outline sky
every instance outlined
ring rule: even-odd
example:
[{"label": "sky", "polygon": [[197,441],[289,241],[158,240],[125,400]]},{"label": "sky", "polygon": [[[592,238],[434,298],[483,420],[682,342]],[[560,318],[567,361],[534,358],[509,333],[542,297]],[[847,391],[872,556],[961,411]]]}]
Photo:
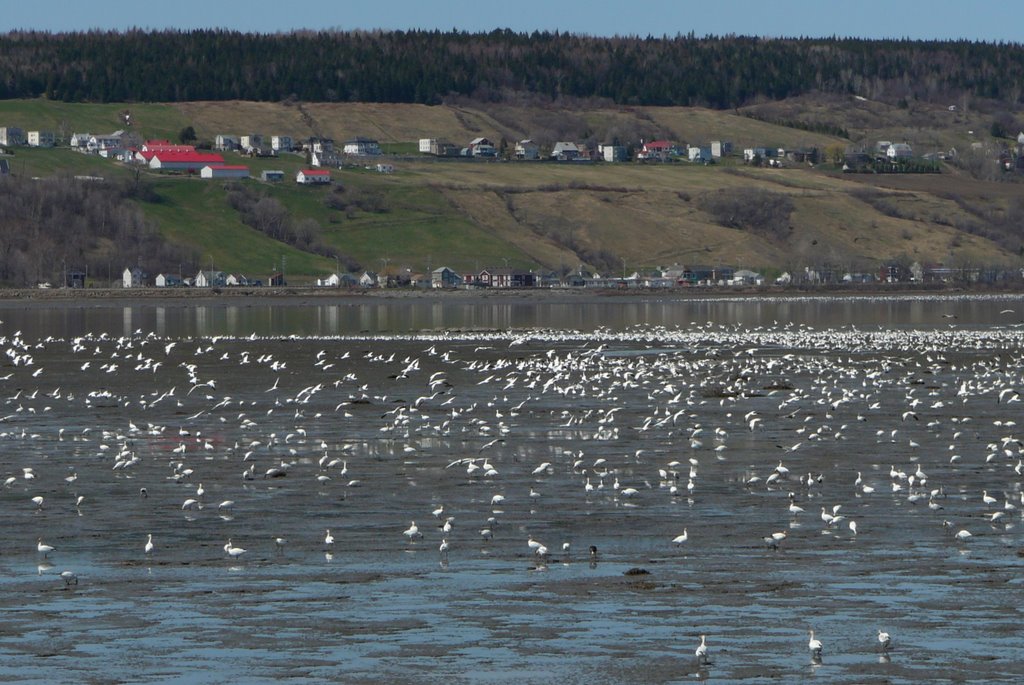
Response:
[{"label": "sky", "polygon": [[626,2],[587,0],[304,0],[297,5],[280,0],[49,0],[41,6],[24,0],[4,0],[0,20],[0,31],[31,29],[56,32],[96,29],[174,29],[221,28],[266,33],[299,29],[428,29],[478,31],[507,28],[519,31],[548,30],[603,36],[622,35],[656,36],[694,33],[698,36],[730,34],[771,37],[825,37],[834,35],[867,38],[958,39],[1024,43],[1024,23],[1020,19],[1016,0],[633,0]]}]

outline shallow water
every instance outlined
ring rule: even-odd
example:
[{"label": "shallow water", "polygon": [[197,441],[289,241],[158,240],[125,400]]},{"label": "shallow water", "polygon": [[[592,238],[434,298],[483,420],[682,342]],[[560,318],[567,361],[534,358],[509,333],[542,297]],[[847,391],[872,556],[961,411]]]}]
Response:
[{"label": "shallow water", "polygon": [[[717,324],[718,315],[674,312],[700,325],[571,326],[476,333],[338,330],[333,338],[214,328],[222,338],[174,336],[101,308],[83,315],[88,327],[33,321],[23,309],[1,311],[6,366],[1,371],[0,476],[16,480],[0,490],[6,544],[0,559],[0,681],[55,682],[515,682],[554,678],[569,682],[1021,682],[1022,553],[1018,427],[1024,334],[998,313],[1021,302],[958,299],[923,304],[920,326],[876,321],[863,309],[847,315],[859,325],[764,321],[761,310]],[[809,628],[826,644],[820,664],[812,661],[806,646]],[[707,633],[711,664],[696,664],[692,651]],[[893,634],[893,649],[884,655],[875,638],[878,628]],[[845,520],[828,527],[819,515],[836,505]],[[229,538],[248,551],[232,560],[222,550]],[[776,551],[761,538],[780,530],[788,534]],[[203,328],[186,308],[175,325]],[[899,302],[860,306],[895,312],[911,305]],[[288,476],[264,479],[263,472],[284,462]],[[402,533],[414,519],[424,537],[410,541]],[[35,550],[37,537],[57,548],[45,558]],[[532,537],[550,550],[542,559],[526,543]],[[280,312],[279,320],[307,320],[311,313]],[[765,485],[780,462],[790,474]],[[437,552],[442,536],[452,544],[446,560]],[[151,532],[157,549],[147,557],[142,547]],[[63,570],[74,570],[79,584],[64,585]],[[203,508],[182,510],[186,498],[199,499]],[[963,528],[974,534],[966,543],[951,536]],[[329,550],[322,542],[328,527],[337,540]],[[439,530],[446,516],[454,516],[452,533]],[[858,471],[873,493],[854,487]],[[805,512],[791,515],[789,495]],[[671,543],[686,527],[689,541]]]}]

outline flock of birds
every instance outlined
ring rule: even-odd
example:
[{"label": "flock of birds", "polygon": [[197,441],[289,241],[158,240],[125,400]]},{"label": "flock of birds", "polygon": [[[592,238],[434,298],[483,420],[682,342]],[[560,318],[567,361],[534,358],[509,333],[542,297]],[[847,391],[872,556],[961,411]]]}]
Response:
[{"label": "flock of birds", "polygon": [[[786,554],[792,548],[811,555],[821,539],[841,541],[856,555],[860,538],[883,545],[880,529],[892,518],[919,514],[961,551],[979,535],[1009,536],[1024,508],[1024,444],[1015,435],[1024,370],[1019,359],[1024,342],[1018,329],[906,331],[815,330],[791,324],[748,328],[709,325],[686,330],[654,328],[587,334],[565,331],[342,337],[334,340],[245,338],[167,339],[141,331],[118,337],[102,334],[32,340],[15,331],[0,337],[6,359],[0,437],[6,445],[2,507],[24,513],[22,530],[34,536],[41,574],[68,549],[82,552],[90,543],[69,520],[122,513],[115,522],[148,521],[162,532],[138,531],[137,556],[150,565],[191,545],[196,554],[222,543],[222,557],[234,564],[317,549],[331,562],[336,554],[435,547],[442,567],[475,554],[526,557],[537,570],[558,559],[568,564],[580,539],[592,565],[603,559],[698,553],[715,544],[709,525],[691,514],[707,501],[752,503],[761,530],[739,548],[743,554]],[[603,534],[562,513],[575,507],[617,520],[618,537]],[[322,512],[315,527],[297,515],[272,531],[287,500],[305,510]],[[375,517],[368,537],[345,511],[359,506]],[[662,527],[629,529],[630,517],[645,510]],[[825,648],[811,630],[807,649],[819,660]],[[709,664],[707,638],[701,634],[695,658]],[[78,585],[80,576],[71,569],[60,572],[66,586]],[[887,654],[892,638],[879,629],[879,647]]]}]

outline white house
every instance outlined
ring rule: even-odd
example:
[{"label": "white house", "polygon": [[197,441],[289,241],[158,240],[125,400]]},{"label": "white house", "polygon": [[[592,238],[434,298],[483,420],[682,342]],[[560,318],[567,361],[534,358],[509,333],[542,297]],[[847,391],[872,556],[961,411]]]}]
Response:
[{"label": "white house", "polygon": [[29,131],[27,135],[27,142],[30,147],[42,147],[47,148],[55,146],[55,136],[53,132],[47,131]]},{"label": "white house", "polygon": [[290,136],[280,135],[274,135],[271,139],[271,146],[274,151],[291,151],[293,148],[293,141]]},{"label": "white house", "polygon": [[470,142],[468,149],[470,156],[477,157],[495,157],[497,154],[497,150],[491,141],[483,137],[478,137]]},{"label": "white house", "polygon": [[203,167],[200,172],[201,177],[207,179],[235,179],[250,178],[249,167],[242,165],[211,164]]},{"label": "white house", "polygon": [[391,164],[380,163],[376,165],[376,169],[378,173],[390,174],[394,173],[394,166]]},{"label": "white house", "polygon": [[154,170],[173,171],[199,171],[205,167],[213,165],[223,166],[225,162],[222,156],[214,153],[182,152],[156,152],[150,160],[149,167]]},{"label": "white house", "polygon": [[103,149],[119,149],[123,148],[122,139],[126,133],[122,130],[118,130],[110,134],[91,136],[86,144],[86,148],[89,152],[96,153]]},{"label": "white house", "polygon": [[903,159],[910,159],[913,155],[911,145],[904,143],[896,143],[890,145],[886,151],[886,155],[890,160]]},{"label": "white house", "polygon": [[225,278],[225,285],[230,286],[247,286],[252,284],[252,281],[247,277],[241,274],[228,274]]},{"label": "white house", "polygon": [[517,141],[514,152],[516,159],[525,160],[537,160],[540,156],[540,149],[538,144],[531,139],[526,139]]},{"label": "white house", "polygon": [[296,183],[303,184],[329,184],[331,181],[331,175],[329,170],[323,169],[300,169],[296,175]]},{"label": "white house", "polygon": [[247,152],[251,152],[255,150],[259,150],[263,144],[263,136],[260,134],[246,134],[239,137],[239,145],[241,149]]},{"label": "white house", "polygon": [[380,278],[375,272],[366,271],[359,277],[358,282],[361,287],[377,287],[380,283]]},{"label": "white house", "polygon": [[197,287],[212,287],[225,286],[227,283],[227,274],[221,271],[209,271],[200,271],[194,279],[194,285]]},{"label": "white house", "polygon": [[71,137],[69,143],[71,148],[77,150],[84,151],[87,147],[88,142],[94,136],[90,133],[74,133]]},{"label": "white house", "polygon": [[330,153],[334,152],[334,143],[333,139],[325,138],[311,138],[309,146],[313,153]]},{"label": "white house", "polygon": [[122,284],[124,288],[138,288],[143,286],[146,278],[146,275],[140,267],[135,267],[133,268],[125,268],[125,269],[122,275]]},{"label": "white house", "polygon": [[570,161],[579,159],[582,153],[576,143],[572,142],[559,141],[552,147],[551,158],[561,161]]},{"label": "white house", "polygon": [[601,158],[607,162],[622,162],[627,160],[627,147],[620,145],[606,144],[598,145],[598,151]]},{"label": "white house", "polygon": [[26,141],[23,129],[15,127],[0,127],[0,145],[9,146],[24,145]]},{"label": "white house", "polygon": [[344,154],[352,155],[365,156],[377,155],[381,154],[379,143],[376,140],[360,137],[344,142],[343,150]]},{"label": "white house", "polygon": [[239,148],[239,141],[237,135],[219,134],[215,138],[215,149],[223,151],[226,150],[234,150]]},{"label": "white house", "polygon": [[726,156],[731,155],[733,150],[733,146],[732,142],[726,141],[715,140],[711,142],[711,157],[720,158]]},{"label": "white house", "polygon": [[425,138],[421,138],[418,142],[418,149],[420,153],[431,154],[437,143],[437,139]]},{"label": "white house", "polygon": [[177,275],[161,273],[156,276],[155,281],[155,287],[180,287],[184,284],[181,278]]},{"label": "white house", "polygon": [[702,162],[712,160],[711,146],[688,146],[688,157],[691,162]]}]

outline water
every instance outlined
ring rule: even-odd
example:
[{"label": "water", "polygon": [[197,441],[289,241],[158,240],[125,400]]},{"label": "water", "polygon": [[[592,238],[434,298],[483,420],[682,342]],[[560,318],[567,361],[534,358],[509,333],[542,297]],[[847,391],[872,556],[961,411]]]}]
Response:
[{"label": "water", "polygon": [[[0,477],[16,479],[0,491],[5,535],[1,579],[0,679],[22,682],[521,682],[553,677],[568,682],[1021,682],[1022,554],[1018,427],[1024,302],[1012,297],[664,301],[614,300],[417,301],[235,306],[7,306],[0,309],[6,354],[0,374]],[[806,646],[809,628],[826,644],[820,664],[812,661]],[[707,634],[712,663],[699,665],[692,656],[701,634]],[[893,635],[894,648],[885,655],[874,638],[880,627]],[[837,505],[844,520],[828,527],[819,515]],[[788,534],[776,551],[761,540],[774,531]],[[233,560],[222,549],[229,538],[247,552]],[[402,533],[414,519],[424,538],[410,541]],[[35,550],[38,537],[57,548],[45,558]],[[781,461],[790,475],[765,484]],[[543,559],[526,544],[530,538],[549,548]],[[62,570],[75,571],[78,585],[64,585]],[[442,537],[452,544],[446,559],[437,552]],[[966,543],[952,537],[961,528],[974,534]],[[284,463],[287,477],[263,478]],[[142,552],[150,532],[157,549]],[[689,541],[671,544],[686,527]],[[202,508],[181,509],[190,497]]]}]

